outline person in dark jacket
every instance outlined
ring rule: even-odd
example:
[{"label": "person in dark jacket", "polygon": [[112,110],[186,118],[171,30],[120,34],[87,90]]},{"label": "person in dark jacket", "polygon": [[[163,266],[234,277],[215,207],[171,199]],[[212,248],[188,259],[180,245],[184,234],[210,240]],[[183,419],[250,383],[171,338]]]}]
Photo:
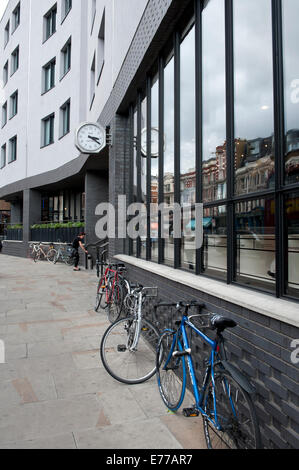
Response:
[{"label": "person in dark jacket", "polygon": [[81,248],[87,255],[88,251],[85,248],[83,244],[84,236],[85,238],[85,234],[86,233],[82,232],[75,238],[72,245],[73,249],[73,257],[75,258],[74,271],[78,271],[81,269],[78,267],[79,261],[79,248]]}]

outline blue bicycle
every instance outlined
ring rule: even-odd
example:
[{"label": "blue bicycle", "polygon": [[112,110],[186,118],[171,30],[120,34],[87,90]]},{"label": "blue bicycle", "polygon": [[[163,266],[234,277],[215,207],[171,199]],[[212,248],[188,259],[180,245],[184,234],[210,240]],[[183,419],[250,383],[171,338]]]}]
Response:
[{"label": "blue bicycle", "polygon": [[[222,333],[227,328],[232,328],[238,325],[232,320],[219,315],[208,315],[198,314],[189,316],[189,309],[196,307],[200,313],[205,304],[194,301],[188,303],[180,302],[176,304],[160,303],[155,307],[175,307],[182,318],[174,323],[177,329],[167,329],[162,332],[158,345],[156,358],[158,386],[163,401],[170,410],[177,411],[182,404],[185,396],[187,375],[186,360],[191,381],[195,403],[193,407],[184,409],[183,413],[187,418],[202,415],[206,442],[209,449],[221,448],[248,449],[256,449],[261,448],[261,440],[257,416],[252,398],[255,389],[241,372],[227,361]],[[188,330],[191,330],[210,346],[211,350],[210,358],[206,362],[206,369],[202,385],[199,390],[192,357],[192,351]],[[216,332],[215,339],[211,339],[201,331],[204,327],[210,328]],[[200,324],[197,328],[191,321],[196,316]],[[208,317],[208,322],[203,321]]]}]

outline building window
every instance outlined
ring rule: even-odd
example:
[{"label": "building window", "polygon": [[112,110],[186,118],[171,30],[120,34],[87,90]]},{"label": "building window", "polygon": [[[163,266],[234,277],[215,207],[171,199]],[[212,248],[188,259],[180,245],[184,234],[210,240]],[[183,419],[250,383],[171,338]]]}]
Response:
[{"label": "building window", "polygon": [[7,103],[6,101],[2,107],[2,127],[4,127],[6,125],[7,121]]},{"label": "building window", "polygon": [[70,100],[68,100],[60,109],[60,138],[64,136],[70,132]]},{"label": "building window", "polygon": [[70,11],[72,7],[72,0],[63,0],[62,5],[62,21],[64,20]]},{"label": "building window", "polygon": [[215,0],[208,3],[202,14],[203,40],[202,38],[203,58],[203,125],[202,152],[203,156],[202,173],[203,203],[213,202],[226,198],[226,112],[226,89],[225,66],[225,27],[224,0]]},{"label": "building window", "polygon": [[44,147],[54,143],[54,122],[55,116],[56,115],[52,114],[42,120],[42,147]]},{"label": "building window", "polygon": [[10,163],[16,161],[17,157],[17,136],[15,136],[9,140],[9,156],[8,163]]},{"label": "building window", "polygon": [[295,45],[299,38],[299,33],[295,19],[297,14],[299,14],[299,3],[293,0],[287,0],[283,2],[283,12],[284,66],[285,123],[285,171],[284,179],[286,184],[293,184],[299,182],[299,64]]},{"label": "building window", "polygon": [[95,78],[96,64],[95,66],[96,59],[96,55],[94,54],[91,66],[90,75],[90,108],[92,107],[95,96]]},{"label": "building window", "polygon": [[17,48],[12,52],[11,57],[11,75],[12,75],[18,70],[19,66],[19,46],[17,46]]},{"label": "building window", "polygon": [[5,167],[6,165],[6,144],[4,144],[1,148],[1,165],[0,167],[1,169]]},{"label": "building window", "polygon": [[12,33],[16,30],[20,23],[20,2],[14,10],[13,9],[12,20]]},{"label": "building window", "polygon": [[101,24],[98,36],[98,42],[97,61],[97,84],[98,84],[102,73],[105,61],[105,10],[102,17],[102,19]]},{"label": "building window", "polygon": [[67,74],[71,67],[71,38],[70,38],[62,49],[61,52],[61,78],[62,78]]},{"label": "building window", "polygon": [[44,42],[52,36],[56,31],[57,8],[57,4],[56,3],[48,12],[44,17]]},{"label": "building window", "polygon": [[5,48],[9,41],[10,31],[10,22],[8,21],[5,27],[4,32],[4,48]]},{"label": "building window", "polygon": [[5,86],[7,84],[8,80],[8,61],[7,61],[4,66],[3,69],[3,86]]},{"label": "building window", "polygon": [[92,0],[92,4],[91,17],[91,35],[92,33],[95,21],[96,13],[96,0]]},{"label": "building window", "polygon": [[[180,200],[174,201],[180,203],[183,208],[187,206],[191,208],[196,201],[196,182],[195,141],[195,102],[194,98],[195,94],[195,28],[193,27],[180,44],[180,115],[185,117],[180,123]],[[183,231],[181,245],[181,258],[179,264],[186,269],[191,270],[195,270],[195,250],[194,235],[192,232],[192,223],[190,224],[190,213],[186,210],[182,215]]]},{"label": "building window", "polygon": [[16,91],[11,95],[10,100],[10,119],[12,118],[17,114],[18,110],[18,91]]},{"label": "building window", "polygon": [[[253,193],[271,188],[271,184],[274,180],[275,167],[274,156],[274,123],[273,100],[273,71],[272,48],[272,27],[271,0],[256,1],[246,0],[241,2],[234,0],[234,25],[235,105],[235,195],[241,195]],[[244,37],[254,37],[255,41],[250,41],[244,46]],[[264,176],[259,182],[254,178],[257,172]],[[263,50],[258,50],[256,40],[263,45]],[[255,89],[254,94],[247,91]]]},{"label": "building window", "polygon": [[48,63],[43,67],[43,85],[42,92],[44,93],[50,90],[51,89],[55,86],[55,74],[56,62],[56,58],[54,58]]}]

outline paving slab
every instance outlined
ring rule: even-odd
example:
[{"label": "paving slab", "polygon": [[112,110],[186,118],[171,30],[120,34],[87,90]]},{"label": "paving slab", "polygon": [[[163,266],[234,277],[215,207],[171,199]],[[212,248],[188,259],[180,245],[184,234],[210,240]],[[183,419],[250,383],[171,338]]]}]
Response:
[{"label": "paving slab", "polygon": [[77,274],[64,264],[52,265],[46,262],[34,263],[30,260],[0,255],[0,338],[5,344],[5,363],[0,365],[0,449],[172,449],[205,448],[201,419],[189,420],[183,418],[181,413],[174,415],[168,412],[159,395],[155,377],[143,384],[131,386],[117,382],[106,371],[101,363],[99,349],[102,336],[110,324],[104,310],[96,314],[93,309],[97,282],[96,273],[82,270]]}]

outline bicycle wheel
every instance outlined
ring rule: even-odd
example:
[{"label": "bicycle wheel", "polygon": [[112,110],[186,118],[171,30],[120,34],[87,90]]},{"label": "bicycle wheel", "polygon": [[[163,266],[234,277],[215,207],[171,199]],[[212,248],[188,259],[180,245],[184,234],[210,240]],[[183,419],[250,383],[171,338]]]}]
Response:
[{"label": "bicycle wheel", "polygon": [[105,302],[106,298],[106,286],[105,277],[103,276],[98,283],[97,290],[95,306],[94,310],[96,311],[94,312],[98,312],[99,308],[104,308],[106,304]]},{"label": "bicycle wheel", "polygon": [[215,412],[213,390],[215,395],[217,421],[220,426],[220,430],[216,429],[207,417],[203,417],[204,430],[207,446],[210,449],[224,448],[225,449],[257,449],[261,448],[261,440],[257,416],[251,397],[233,378],[227,371],[220,371],[215,374],[215,389],[213,389],[212,378],[211,378],[205,393],[204,400],[204,410],[210,419],[215,423]]},{"label": "bicycle wheel", "polygon": [[52,263],[55,264],[56,264],[58,255],[57,251],[54,249],[50,249],[47,254],[47,260]]},{"label": "bicycle wheel", "polygon": [[113,323],[118,320],[122,312],[123,302],[123,293],[122,286],[119,284],[115,284],[114,289],[110,289],[110,291],[108,301],[108,313],[107,311],[108,320],[112,323]]},{"label": "bicycle wheel", "polygon": [[[186,387],[186,369],[185,358],[184,356],[176,358],[172,355],[176,346],[176,332],[166,331],[161,335],[157,351],[156,359],[158,387],[163,401],[169,410],[174,411],[179,409],[184,399]],[[178,347],[181,352],[183,349],[180,342],[178,340]]]},{"label": "bicycle wheel", "polygon": [[149,379],[155,374],[156,370],[155,358],[156,354],[156,349],[159,339],[159,332],[155,326],[145,319],[141,319],[141,329],[139,339],[136,347],[133,351],[130,345],[132,345],[136,334],[137,322],[135,318],[129,317],[119,320],[110,326],[105,332],[101,342],[100,351],[102,363],[109,374],[115,379],[126,384],[136,384],[144,382]]},{"label": "bicycle wheel", "polygon": [[40,260],[41,255],[41,251],[39,250],[38,250],[34,252],[33,259],[35,263]]}]

